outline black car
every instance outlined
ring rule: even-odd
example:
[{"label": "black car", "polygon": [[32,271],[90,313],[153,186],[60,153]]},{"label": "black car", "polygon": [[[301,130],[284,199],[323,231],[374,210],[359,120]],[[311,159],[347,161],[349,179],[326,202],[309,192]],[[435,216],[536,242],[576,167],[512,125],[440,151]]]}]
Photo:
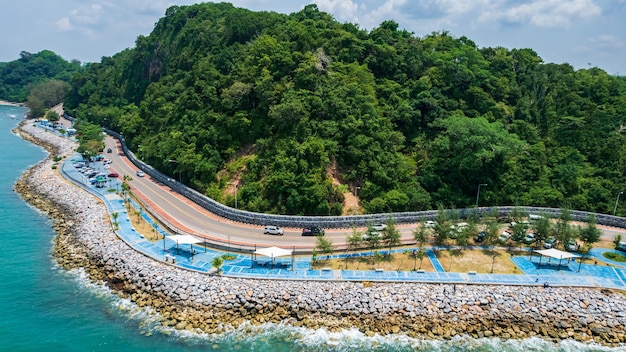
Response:
[{"label": "black car", "polygon": [[487,233],[483,231],[481,232],[479,232],[474,238],[474,242],[478,243],[483,242],[487,235]]},{"label": "black car", "polygon": [[321,235],[322,237],[325,233],[324,229],[320,227],[314,226],[311,227],[302,229],[302,236],[316,236]]},{"label": "black car", "polygon": [[107,151],[107,153],[112,153],[112,149],[110,148],[108,148]]}]

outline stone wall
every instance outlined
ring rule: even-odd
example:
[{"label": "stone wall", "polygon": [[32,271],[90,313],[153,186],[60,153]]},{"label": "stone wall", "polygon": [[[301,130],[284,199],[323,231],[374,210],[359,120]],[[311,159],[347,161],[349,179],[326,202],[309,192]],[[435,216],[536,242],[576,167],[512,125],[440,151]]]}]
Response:
[{"label": "stone wall", "polygon": [[[494,336],[507,339],[537,336],[554,341],[569,338],[581,341],[593,341],[608,345],[625,344],[626,304],[623,293],[606,290],[528,286],[464,285],[405,283],[328,282],[236,279],[188,271],[151,259],[132,249],[115,235],[103,204],[96,197],[64,180],[52,166],[52,160],[46,159],[24,174],[15,189],[30,203],[46,212],[55,220],[54,227],[58,234],[55,239],[54,255],[65,269],[83,268],[92,281],[109,286],[118,296],[127,297],[140,306],[152,308],[161,318],[163,325],[196,332],[220,332],[229,326],[236,327],[246,322],[257,325],[268,322],[283,323],[315,329],[324,328],[333,331],[356,327],[367,335],[382,334],[404,334],[415,337],[443,339],[459,334],[466,334],[477,338]],[[24,123],[20,130],[30,135],[40,144],[57,147],[53,154],[71,155],[75,144]]]}]

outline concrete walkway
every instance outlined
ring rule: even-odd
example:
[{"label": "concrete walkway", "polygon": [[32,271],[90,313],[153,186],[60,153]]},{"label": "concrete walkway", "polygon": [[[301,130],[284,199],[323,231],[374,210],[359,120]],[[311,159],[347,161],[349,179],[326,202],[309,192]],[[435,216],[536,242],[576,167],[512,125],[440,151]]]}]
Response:
[{"label": "concrete walkway", "polygon": [[[553,286],[582,286],[626,289],[626,270],[623,263],[612,262],[613,267],[562,261],[559,266],[554,259],[542,258],[541,264],[538,256],[516,256],[510,258],[520,271],[520,274],[487,274],[470,272],[466,273],[446,272],[430,247],[426,253],[436,272],[412,271],[357,270],[311,270],[311,257],[300,258],[284,257],[276,258],[274,262],[269,262],[269,258],[261,257],[253,264],[251,256],[228,252],[235,259],[225,260],[221,268],[223,275],[235,277],[269,279],[378,281],[477,284],[542,285],[546,283]],[[190,270],[209,273],[212,269],[212,260],[227,253],[199,246],[179,245],[168,237],[169,233],[151,220],[148,215],[140,211],[140,207],[130,199],[130,214],[123,199],[117,193],[120,189],[121,180],[114,178],[109,179],[107,186],[102,188],[95,187],[72,165],[82,158],[78,154],[62,164],[62,173],[67,179],[84,188],[101,199],[107,207],[113,223],[117,223],[117,235],[134,249],[156,260]],[[133,228],[130,216],[141,216],[153,226],[155,232],[165,238],[157,241],[149,241]],[[590,255],[605,262],[610,262],[601,254],[611,250],[598,248],[591,251]],[[330,256],[335,259],[358,256],[372,255],[369,253],[349,253]],[[106,167],[100,163],[93,163],[105,172]],[[413,251],[412,247],[391,252]]]}]

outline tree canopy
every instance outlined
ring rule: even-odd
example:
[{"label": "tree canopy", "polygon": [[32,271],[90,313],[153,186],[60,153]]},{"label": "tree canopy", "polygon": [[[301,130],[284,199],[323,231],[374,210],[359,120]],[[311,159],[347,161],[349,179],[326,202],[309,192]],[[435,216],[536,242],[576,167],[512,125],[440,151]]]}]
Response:
[{"label": "tree canopy", "polygon": [[20,58],[13,61],[0,64],[0,99],[16,102],[25,102],[30,93],[33,88],[44,81],[51,80],[70,82],[74,74],[82,69],[81,63],[75,60],[68,62],[53,52],[48,50],[44,50],[34,54],[24,51],[20,53]]},{"label": "tree canopy", "polygon": [[144,159],[160,171],[181,177],[186,184],[220,201],[231,202],[225,191],[231,183],[236,185],[239,209],[282,214],[340,215],[345,189],[358,189],[359,203],[365,212],[388,212],[431,209],[440,203],[452,208],[473,206],[478,184],[490,185],[480,190],[481,204],[553,206],[607,213],[625,180],[626,158],[624,128],[626,116],[626,78],[609,75],[599,68],[575,70],[568,64],[546,64],[532,49],[480,48],[469,39],[440,31],[420,38],[400,28],[391,20],[368,32],[351,23],[339,23],[312,4],[291,15],[244,10],[222,2],[170,7],[149,36],[138,36],[135,47],[105,58],[74,75],[65,105],[75,116],[123,133],[132,150],[141,145]]}]

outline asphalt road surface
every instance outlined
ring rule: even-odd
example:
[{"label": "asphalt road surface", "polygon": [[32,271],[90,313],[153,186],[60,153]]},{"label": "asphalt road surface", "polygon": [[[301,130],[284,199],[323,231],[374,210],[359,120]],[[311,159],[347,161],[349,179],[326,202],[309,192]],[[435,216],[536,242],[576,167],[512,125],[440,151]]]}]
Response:
[{"label": "asphalt road surface", "polygon": [[[129,183],[132,192],[144,202],[178,227],[190,233],[233,244],[252,245],[275,245],[285,247],[293,246],[311,248],[316,244],[315,236],[301,236],[302,229],[286,228],[283,236],[263,235],[263,227],[235,222],[215,216],[189,200],[171,190],[168,186],[151,179],[147,174],[143,177],[136,176],[138,169],[126,158],[116,139],[108,136],[105,139],[106,149],[111,148],[113,153],[105,153],[106,158],[113,160],[109,168],[119,174],[120,180],[125,175],[132,177]],[[326,237],[332,241],[334,245],[345,244],[347,236],[352,233],[352,229],[326,229]],[[402,225],[397,227],[403,233],[402,237],[408,240],[413,237],[411,232],[415,225]],[[179,182],[173,179],[172,182]]]},{"label": "asphalt road surface", "polygon": [[[120,179],[126,174],[132,178],[129,182],[132,192],[151,208],[179,228],[189,233],[215,241],[235,246],[274,245],[283,247],[314,248],[317,239],[312,236],[301,236],[301,228],[284,228],[284,236],[264,235],[262,226],[238,223],[230,220],[218,217],[170,189],[170,187],[153,180],[147,174],[143,177],[136,176],[138,169],[126,158],[116,139],[108,135],[105,139],[106,149],[111,148],[113,153],[105,153],[107,158],[112,160],[111,169],[119,174]],[[326,229],[326,236],[339,249],[345,246],[347,237],[352,233],[352,229]],[[414,243],[412,231],[416,228],[416,224],[396,225],[401,234],[403,243]],[[612,239],[618,233],[624,233],[623,229],[610,228],[601,226],[603,239]],[[171,182],[178,182],[174,178]]]}]

